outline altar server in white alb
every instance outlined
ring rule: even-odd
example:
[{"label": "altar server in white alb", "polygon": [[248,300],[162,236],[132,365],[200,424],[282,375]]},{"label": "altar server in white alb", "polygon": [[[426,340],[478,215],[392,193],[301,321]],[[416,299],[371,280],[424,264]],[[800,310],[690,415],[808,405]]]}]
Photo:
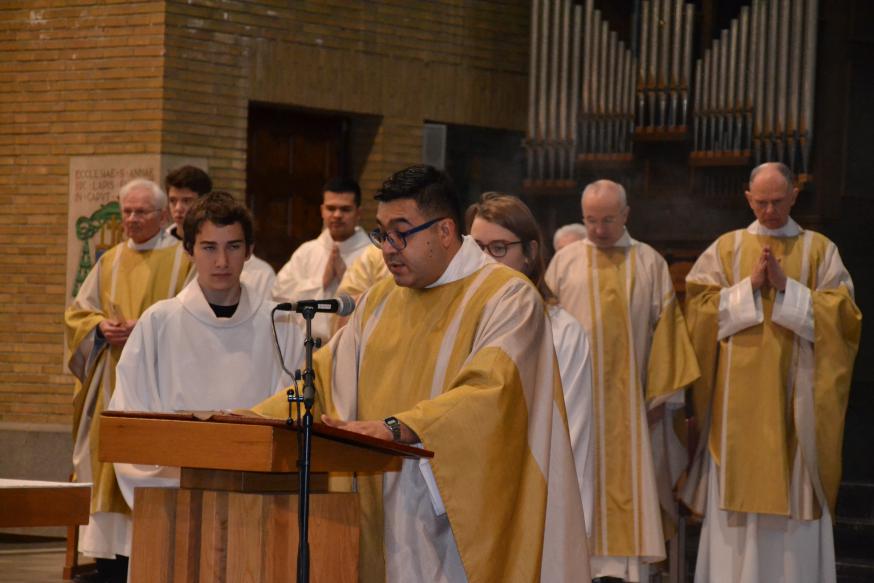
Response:
[{"label": "altar server in white alb", "polygon": [[[203,196],[212,191],[212,181],[207,173],[197,167],[186,165],[172,171],[165,177],[165,186],[169,201],[170,211],[173,224],[167,228],[167,232],[179,240],[183,240],[184,226],[184,219],[188,211],[198,198]],[[241,281],[245,282],[250,289],[255,291],[268,300],[272,294],[272,290],[276,277],[274,270],[268,263],[251,253],[249,258],[246,262],[241,275]],[[192,280],[196,275],[196,271],[192,270],[189,275]]]},{"label": "altar server in white alb", "polygon": [[184,165],[169,172],[164,179],[164,186],[168,198],[170,217],[173,222],[166,228],[166,232],[180,241],[183,239],[184,219],[187,212],[199,197],[203,196],[213,190],[212,180],[206,172],[200,168],[190,165]]},{"label": "altar server in white alb", "polygon": [[[199,199],[186,215],[184,226],[184,246],[197,268],[197,279],[189,283],[175,298],[157,303],[143,314],[128,341],[116,371],[116,389],[108,409],[128,411],[169,412],[180,410],[212,410],[249,408],[292,383],[291,377],[284,372],[273,338],[271,311],[275,304],[254,293],[240,278],[244,263],[251,253],[253,237],[252,217],[244,206],[225,193],[212,193]],[[179,469],[116,463],[115,468],[119,485],[126,501],[132,508],[134,487],[178,486]],[[277,312],[275,325],[286,368],[293,371],[303,360],[303,337],[286,312]]]},{"label": "altar server in white alb", "polygon": [[861,329],[861,314],[854,301],[854,285],[835,244],[819,233],[801,228],[789,215],[798,194],[791,171],[781,163],[765,163],[752,170],[746,198],[757,219],[746,228],[723,234],[703,253],[687,276],[687,319],[703,375],[693,390],[696,417],[702,425],[702,440],[683,496],[692,508],[705,514],[694,581],[704,583],[828,583],[836,580],[832,522],[840,479],[844,417]]},{"label": "altar server in white alb", "polygon": [[[292,255],[290,259],[279,272],[273,288],[273,299],[280,302],[294,302],[306,299],[319,299],[335,297],[340,283],[348,267],[362,254],[369,244],[369,237],[358,225],[361,212],[361,193],[359,185],[351,179],[333,178],[327,182],[323,189],[323,202],[320,208],[324,229],[318,238],[303,243]],[[332,336],[333,318],[316,318],[313,322],[313,336],[327,342]]]},{"label": "altar server in white alb", "polygon": [[683,407],[682,389],[699,377],[699,371],[665,260],[650,245],[632,239],[624,226],[630,213],[623,186],[608,180],[598,180],[585,188],[582,198],[583,219],[587,230],[586,239],[567,245],[556,254],[547,270],[546,281],[558,298],[560,304],[584,326],[592,347],[595,472],[595,497],[592,530],[592,576],[613,577],[628,581],[649,581],[649,565],[665,559],[663,516],[672,517],[678,512],[671,488],[685,466],[685,451],[673,430],[672,415]]},{"label": "altar server in white alb", "polygon": [[470,235],[482,249],[497,261],[525,274],[539,291],[547,307],[567,412],[568,425],[587,528],[590,535],[594,498],[594,475],[592,424],[592,372],[589,344],[585,330],[577,320],[562,308],[544,280],[546,267],[543,255],[543,238],[536,220],[528,207],[517,197],[495,192],[483,193],[479,202],[471,206],[467,213],[467,227]]}]

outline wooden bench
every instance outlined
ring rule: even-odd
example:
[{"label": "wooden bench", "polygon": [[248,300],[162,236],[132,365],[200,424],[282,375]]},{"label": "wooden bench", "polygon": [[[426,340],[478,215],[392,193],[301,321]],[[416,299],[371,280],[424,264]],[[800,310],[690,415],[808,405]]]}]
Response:
[{"label": "wooden bench", "polygon": [[66,557],[63,574],[63,579],[70,579],[81,570],[78,564],[77,546],[78,538],[78,525],[87,524],[89,520],[91,484],[10,479],[0,479],[0,528],[21,527],[68,526]]}]

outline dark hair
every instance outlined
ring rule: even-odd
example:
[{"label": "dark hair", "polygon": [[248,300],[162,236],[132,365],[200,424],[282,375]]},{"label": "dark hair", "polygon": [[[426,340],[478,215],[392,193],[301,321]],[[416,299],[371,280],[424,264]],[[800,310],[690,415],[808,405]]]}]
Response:
[{"label": "dark hair", "polygon": [[208,221],[218,226],[227,226],[239,223],[243,229],[246,246],[250,249],[254,243],[254,235],[253,218],[248,208],[226,192],[216,191],[201,197],[193,204],[186,214],[183,225],[183,244],[186,251],[192,255],[196,238],[204,223]]},{"label": "dark hair", "polygon": [[535,285],[546,303],[556,303],[557,299],[544,280],[546,265],[543,254],[544,244],[542,233],[536,220],[528,206],[521,200],[514,196],[497,192],[487,192],[481,195],[480,201],[471,205],[466,214],[468,233],[475,218],[479,217],[490,223],[496,224],[510,231],[522,241],[524,255],[529,261],[529,269],[530,273],[526,273]]},{"label": "dark hair", "polygon": [[165,177],[165,191],[169,194],[170,187],[174,187],[180,189],[187,189],[193,191],[200,197],[212,191],[212,182],[208,174],[199,168],[190,165],[186,165],[172,171]]},{"label": "dark hair", "polygon": [[461,205],[457,191],[448,174],[431,166],[425,165],[415,165],[395,173],[384,183],[375,196],[376,201],[387,202],[400,199],[411,199],[415,201],[419,209],[423,214],[432,218],[443,216],[450,218],[455,223],[457,236],[461,239],[462,233],[462,218]]},{"label": "dark hair", "polygon": [[360,207],[362,198],[360,186],[356,181],[350,178],[338,177],[333,177],[327,181],[322,190],[322,193],[329,191],[337,193],[353,193],[354,195],[355,206]]}]

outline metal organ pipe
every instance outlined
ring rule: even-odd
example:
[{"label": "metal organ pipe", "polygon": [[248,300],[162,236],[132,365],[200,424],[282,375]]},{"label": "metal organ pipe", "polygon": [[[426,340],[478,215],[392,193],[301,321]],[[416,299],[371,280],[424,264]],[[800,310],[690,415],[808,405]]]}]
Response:
[{"label": "metal organ pipe", "polygon": [[745,136],[748,132],[747,117],[750,106],[750,97],[747,90],[748,71],[749,25],[749,8],[745,6],[741,8],[739,21],[738,38],[737,85],[738,83],[736,101],[737,105],[736,124],[732,151],[738,156],[745,147]]},{"label": "metal organ pipe", "polygon": [[577,145],[577,128],[580,97],[581,47],[582,11],[582,6],[574,5],[572,9],[573,15],[573,22],[571,44],[572,48],[571,55],[570,104],[570,108],[568,124],[569,140],[566,163],[567,173],[566,179],[573,179]]},{"label": "metal organ pipe", "polygon": [[802,123],[800,127],[802,156],[800,168],[802,174],[808,174],[813,134],[813,119],[817,32],[818,6],[818,0],[806,0],[805,5],[804,56],[802,91],[802,100],[801,115]]},{"label": "metal organ pipe", "polygon": [[694,29],[694,5],[688,3],[685,7],[685,14],[683,40],[683,59],[681,79],[681,105],[682,113],[679,124],[686,127],[688,118],[688,95],[691,84],[691,66],[692,44]]},{"label": "metal organ pipe", "polygon": [[[538,180],[573,180],[577,158],[630,157],[635,129],[658,136],[660,132],[689,132],[695,156],[751,157],[752,163],[781,159],[800,174],[808,173],[812,151],[818,0],[751,0],[693,64],[692,56],[695,16],[693,3],[682,0],[640,0],[639,22],[632,28],[640,35],[630,43],[620,41],[592,0],[532,0],[530,40],[527,140],[527,178]],[[637,57],[628,47],[639,47]],[[694,101],[690,123],[690,98]]]}]

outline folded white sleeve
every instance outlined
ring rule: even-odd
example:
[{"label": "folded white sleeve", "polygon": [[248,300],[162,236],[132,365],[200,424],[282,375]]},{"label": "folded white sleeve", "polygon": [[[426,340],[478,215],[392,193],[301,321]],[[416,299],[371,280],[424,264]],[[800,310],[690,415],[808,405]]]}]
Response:
[{"label": "folded white sleeve", "polygon": [[[436,516],[441,516],[446,514],[446,510],[435,479],[430,463],[428,459],[420,459],[418,463],[420,471],[424,479],[428,489],[430,499]],[[424,447],[420,445],[418,447]]]},{"label": "folded white sleeve", "polygon": [[116,479],[120,490],[129,507],[134,508],[134,488],[154,487],[161,488],[174,488],[180,486],[180,468],[167,466],[121,463],[114,463]]},{"label": "folded white sleeve", "polygon": [[785,292],[778,293],[772,315],[773,322],[791,331],[810,342],[814,342],[814,323],[812,297],[811,290],[793,278],[787,278]]},{"label": "folded white sleeve", "polygon": [[718,313],[718,340],[722,340],[748,328],[762,323],[764,318],[760,294],[752,289],[750,278],[748,276],[735,285],[721,290]]}]

